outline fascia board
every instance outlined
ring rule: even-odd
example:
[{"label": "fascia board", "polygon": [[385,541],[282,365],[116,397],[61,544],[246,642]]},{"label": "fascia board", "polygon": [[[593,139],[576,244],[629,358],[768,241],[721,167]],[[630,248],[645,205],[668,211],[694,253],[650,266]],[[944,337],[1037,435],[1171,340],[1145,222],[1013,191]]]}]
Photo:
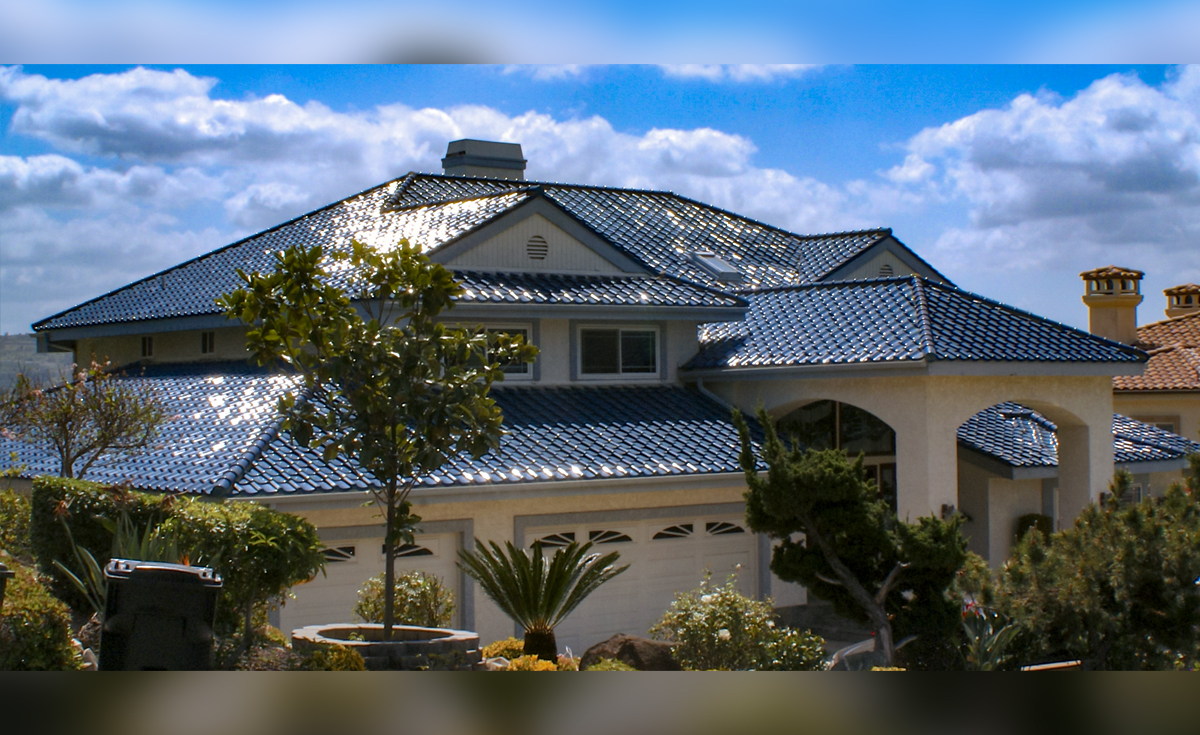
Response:
[{"label": "fascia board", "polygon": [[1009,362],[992,361],[910,360],[867,363],[851,363],[698,369],[681,371],[685,376],[734,379],[770,379],[784,377],[864,377],[884,371],[906,372],[913,374],[948,376],[1058,376],[1077,377],[1140,374],[1142,363]]},{"label": "fascia board", "polygon": [[1002,460],[973,448],[959,444],[958,449],[958,459],[962,461],[982,469],[991,474],[1007,480],[1026,480],[1051,478],[1059,476],[1057,466],[1041,466],[1031,467],[1013,466]]},{"label": "fascia board", "polygon": [[645,274],[650,272],[621,252],[541,194],[517,205],[510,210],[490,220],[483,225],[441,245],[427,254],[432,261],[446,264],[506,230],[535,215],[541,215],[616,267],[627,273]]},{"label": "fascia board", "polygon": [[222,328],[241,325],[240,320],[230,320],[223,314],[214,314],[131,321],[46,330],[38,334],[45,335],[48,342],[57,342],[100,337],[136,335],[155,333]]},{"label": "fascia board", "polygon": [[980,376],[1066,376],[1070,377],[1093,376],[1138,375],[1144,371],[1144,364],[1139,362],[1080,362],[1058,361],[980,361],[958,360],[934,360],[929,363],[929,375]]}]

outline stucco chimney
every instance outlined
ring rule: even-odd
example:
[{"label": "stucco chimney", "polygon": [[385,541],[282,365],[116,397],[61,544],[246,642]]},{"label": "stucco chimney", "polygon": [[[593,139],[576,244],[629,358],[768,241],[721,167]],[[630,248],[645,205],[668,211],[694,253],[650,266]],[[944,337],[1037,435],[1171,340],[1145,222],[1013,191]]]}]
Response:
[{"label": "stucco chimney", "polygon": [[466,176],[517,180],[523,180],[526,164],[520,144],[466,139],[449,142],[446,156],[442,160],[444,174],[454,176]]},{"label": "stucco chimney", "polygon": [[1137,341],[1137,322],[1136,311],[1143,298],[1140,292],[1140,283],[1145,274],[1139,271],[1111,265],[1079,274],[1086,284],[1086,291],[1082,301],[1089,307],[1089,331],[1095,335],[1131,344]]},{"label": "stucco chimney", "polygon": [[1186,284],[1163,290],[1168,302],[1165,314],[1169,318],[1200,312],[1200,285],[1192,284]]}]

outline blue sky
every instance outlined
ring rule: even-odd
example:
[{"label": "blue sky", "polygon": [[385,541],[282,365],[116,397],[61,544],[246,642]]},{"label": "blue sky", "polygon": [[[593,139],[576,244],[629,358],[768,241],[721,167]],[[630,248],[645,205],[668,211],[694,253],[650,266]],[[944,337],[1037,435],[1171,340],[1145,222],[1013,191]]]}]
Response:
[{"label": "blue sky", "polygon": [[272,66],[6,66],[0,79],[0,331],[26,332],[31,321],[412,169],[436,171],[447,141],[461,136],[514,140],[524,145],[531,178],[670,189],[801,233],[885,226],[961,286],[1068,323],[1087,326],[1078,271],[1112,262],[1148,271],[1141,321],[1162,318],[1161,288],[1200,278],[1200,70],[1154,65],[831,65],[817,66],[506,66],[502,65]]}]

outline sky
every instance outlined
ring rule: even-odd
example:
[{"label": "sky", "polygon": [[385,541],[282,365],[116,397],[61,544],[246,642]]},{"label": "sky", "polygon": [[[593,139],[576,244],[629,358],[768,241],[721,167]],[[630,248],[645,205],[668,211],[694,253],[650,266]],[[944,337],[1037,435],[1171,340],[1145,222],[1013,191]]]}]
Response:
[{"label": "sky", "polygon": [[413,170],[437,172],[448,141],[468,137],[521,142],[530,179],[671,190],[798,233],[816,233],[885,226],[959,286],[1068,324],[1087,327],[1079,271],[1113,263],[1146,271],[1141,323],[1162,319],[1162,288],[1200,280],[1200,68],[1154,65],[944,65],[873,64],[612,65],[174,65],[44,66],[0,66],[0,332],[29,332],[30,323],[120,286]]}]

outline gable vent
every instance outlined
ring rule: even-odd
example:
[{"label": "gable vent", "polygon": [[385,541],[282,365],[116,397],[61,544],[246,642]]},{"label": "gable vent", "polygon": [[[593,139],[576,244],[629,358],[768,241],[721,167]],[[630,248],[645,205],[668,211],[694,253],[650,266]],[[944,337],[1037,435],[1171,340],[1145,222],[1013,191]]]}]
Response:
[{"label": "gable vent", "polygon": [[545,238],[539,235],[535,235],[530,238],[526,244],[526,250],[529,258],[533,260],[544,260],[547,256],[549,247]]},{"label": "gable vent", "polygon": [[889,264],[883,264],[880,268],[879,272],[879,276],[885,278],[892,277],[894,273],[892,266]]}]

